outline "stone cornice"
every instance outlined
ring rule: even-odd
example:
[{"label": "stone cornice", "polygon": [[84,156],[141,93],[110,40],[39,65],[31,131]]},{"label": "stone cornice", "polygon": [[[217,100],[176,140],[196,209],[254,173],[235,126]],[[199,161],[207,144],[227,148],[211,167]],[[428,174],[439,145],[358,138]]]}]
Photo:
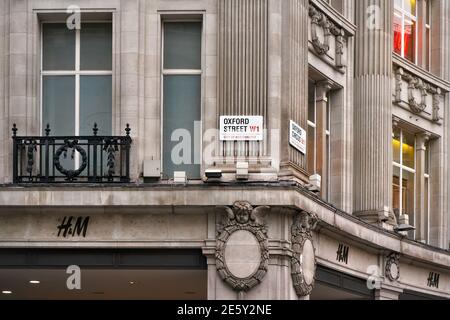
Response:
[{"label": "stone cornice", "polygon": [[118,207],[131,207],[135,208],[144,207],[171,207],[174,211],[178,208],[214,208],[221,205],[226,206],[232,204],[238,199],[250,199],[255,205],[297,209],[316,213],[320,220],[320,228],[353,240],[361,246],[366,246],[378,251],[392,251],[397,252],[414,260],[435,265],[441,268],[450,269],[450,251],[432,247],[409,240],[397,234],[369,224],[337,209],[318,198],[299,185],[290,185],[262,183],[250,185],[228,185],[214,186],[208,185],[186,186],[165,186],[116,188],[58,187],[41,189],[37,187],[31,188],[20,188],[6,185],[0,193],[0,212],[17,213],[24,212],[28,213],[44,211],[48,208],[61,208],[68,207],[80,209]]}]

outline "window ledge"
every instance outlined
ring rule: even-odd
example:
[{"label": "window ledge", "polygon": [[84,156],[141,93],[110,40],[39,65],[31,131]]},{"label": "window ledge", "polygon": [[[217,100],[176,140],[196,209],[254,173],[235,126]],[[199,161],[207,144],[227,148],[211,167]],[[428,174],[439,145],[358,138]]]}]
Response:
[{"label": "window ledge", "polygon": [[422,68],[403,58],[397,54],[393,52],[393,63],[398,66],[399,66],[411,73],[432,84],[440,88],[444,92],[450,92],[450,83],[442,79],[428,71]]}]

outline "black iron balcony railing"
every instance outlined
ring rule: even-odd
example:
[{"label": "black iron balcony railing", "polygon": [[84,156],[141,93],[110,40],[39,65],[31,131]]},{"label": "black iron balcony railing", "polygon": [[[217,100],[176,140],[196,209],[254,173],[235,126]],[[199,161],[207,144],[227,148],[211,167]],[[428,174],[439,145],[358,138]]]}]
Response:
[{"label": "black iron balcony railing", "polygon": [[17,135],[18,129],[14,123],[13,130],[13,181],[17,184],[50,183],[130,183],[130,150],[132,142],[130,135],[131,129],[127,123],[126,136],[99,136],[97,124],[94,125],[92,136],[50,136],[51,131],[48,124],[44,136],[36,136],[22,137]]}]

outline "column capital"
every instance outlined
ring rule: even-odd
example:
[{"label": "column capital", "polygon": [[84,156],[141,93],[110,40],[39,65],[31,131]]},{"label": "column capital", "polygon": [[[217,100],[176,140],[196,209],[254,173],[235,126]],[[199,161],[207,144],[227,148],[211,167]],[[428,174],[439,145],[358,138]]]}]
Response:
[{"label": "column capital", "polygon": [[423,132],[416,135],[417,150],[421,151],[419,150],[425,151],[426,149],[425,144],[430,141],[432,136],[430,133],[426,132]]},{"label": "column capital", "polygon": [[328,100],[327,95],[331,90],[333,87],[332,81],[324,80],[316,83],[316,101],[318,102],[323,101],[327,102]]},{"label": "column capital", "polygon": [[393,128],[397,128],[398,127],[401,120],[400,119],[400,118],[394,116],[392,120],[392,124]]}]

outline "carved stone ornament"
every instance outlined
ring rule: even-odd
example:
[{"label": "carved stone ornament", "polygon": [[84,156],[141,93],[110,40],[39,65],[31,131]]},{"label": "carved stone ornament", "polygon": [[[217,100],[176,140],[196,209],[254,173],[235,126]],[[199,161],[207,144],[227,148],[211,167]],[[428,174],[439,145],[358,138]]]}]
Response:
[{"label": "carved stone ornament", "polygon": [[269,256],[267,226],[265,222],[265,216],[270,209],[269,207],[261,207],[253,208],[250,203],[243,201],[238,201],[231,207],[217,207],[217,229],[216,264],[219,275],[224,281],[236,291],[240,293],[247,292],[262,282],[268,270]]},{"label": "carved stone ornament", "polygon": [[385,269],[385,274],[388,279],[393,282],[397,282],[400,277],[400,268],[399,264],[400,254],[396,253],[392,253],[387,256],[387,257]]},{"label": "carved stone ornament", "polygon": [[[329,42],[329,38],[331,34],[330,31],[330,25],[328,20],[326,16],[315,8],[314,6],[309,6],[309,15],[311,18],[311,31],[312,43],[315,50],[319,55],[323,55],[327,53],[330,49]],[[324,32],[324,40],[322,43],[319,39],[317,32],[317,28],[322,28]]]},{"label": "carved stone ornament", "polygon": [[310,295],[314,287],[316,270],[316,263],[315,250],[311,233],[315,228],[318,222],[318,218],[316,214],[303,211],[294,216],[294,221],[291,230],[291,238],[293,254],[291,261],[291,274],[295,291],[299,297],[302,297]]},{"label": "carved stone ornament", "polygon": [[[317,8],[311,4],[309,7],[309,16],[311,19],[311,23],[310,27],[311,31],[311,38],[313,47],[316,53],[320,56],[322,56],[328,53],[330,49],[330,38],[331,36],[335,37],[335,42],[336,68],[341,69],[345,67],[343,59],[345,42],[346,42],[345,32],[344,29],[335,24],[335,23],[322,12]],[[320,40],[318,34],[318,30],[320,27],[323,31],[323,41]]]},{"label": "carved stone ornament", "polygon": [[[417,78],[407,74],[406,79],[408,82],[408,102],[412,113],[417,114],[421,114],[425,110],[427,106],[426,101],[427,96],[428,96],[427,92],[427,88],[423,81]],[[414,92],[417,88],[421,94],[421,101],[417,102],[414,96]]]},{"label": "carved stone ornament", "polygon": [[[400,104],[402,101],[402,87],[403,81],[408,82],[408,99],[407,103],[412,113],[418,115],[422,114],[427,109],[427,99],[430,94],[432,98],[432,122],[438,122],[442,120],[440,107],[441,97],[441,89],[407,72],[403,68],[399,68],[396,70],[395,81],[396,86],[395,89],[395,103]],[[417,100],[413,93],[418,90],[421,96],[420,101]]]}]

